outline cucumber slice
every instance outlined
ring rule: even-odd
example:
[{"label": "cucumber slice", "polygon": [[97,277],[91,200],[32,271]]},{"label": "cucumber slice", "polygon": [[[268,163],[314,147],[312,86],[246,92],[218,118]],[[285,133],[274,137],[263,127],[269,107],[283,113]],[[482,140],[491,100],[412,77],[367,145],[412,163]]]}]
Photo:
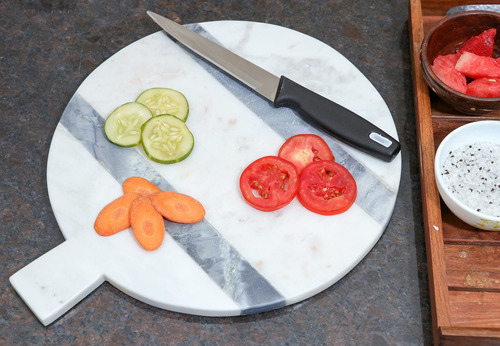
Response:
[{"label": "cucumber slice", "polygon": [[184,122],[172,115],[165,114],[151,118],[142,126],[141,135],[142,144],[147,155],[154,161],[161,163],[168,164],[178,162],[184,160],[192,152],[194,145],[194,137]]},{"label": "cucumber slice", "polygon": [[189,111],[189,106],[187,100],[183,94],[173,89],[165,88],[150,88],[141,93],[135,101],[143,104],[150,109],[154,117],[155,116],[166,114],[174,115],[182,121],[186,121]]},{"label": "cucumber slice", "polygon": [[140,103],[135,102],[131,102],[122,105],[115,109],[107,118],[104,125],[104,131],[107,138],[114,144],[125,147],[130,147],[139,144],[141,140],[141,128],[144,123],[153,116],[151,112],[147,107]]}]

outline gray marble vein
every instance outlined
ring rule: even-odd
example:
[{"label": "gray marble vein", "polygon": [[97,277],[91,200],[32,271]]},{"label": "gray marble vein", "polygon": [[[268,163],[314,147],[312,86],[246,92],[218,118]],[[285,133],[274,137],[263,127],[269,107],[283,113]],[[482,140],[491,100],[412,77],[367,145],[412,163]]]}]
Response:
[{"label": "gray marble vein", "polygon": [[[285,302],[283,296],[242,257],[207,221],[203,220],[199,223],[188,225],[165,221],[166,230],[184,249],[193,259],[241,308],[242,314],[256,313],[284,306]],[[103,129],[104,123],[103,119],[77,92],[70,101],[63,114],[60,122],[95,158],[120,184],[130,176],[139,175],[150,180],[163,190],[173,191],[171,185],[163,178],[155,170],[134,148],[124,148],[113,145],[106,139]]]}]

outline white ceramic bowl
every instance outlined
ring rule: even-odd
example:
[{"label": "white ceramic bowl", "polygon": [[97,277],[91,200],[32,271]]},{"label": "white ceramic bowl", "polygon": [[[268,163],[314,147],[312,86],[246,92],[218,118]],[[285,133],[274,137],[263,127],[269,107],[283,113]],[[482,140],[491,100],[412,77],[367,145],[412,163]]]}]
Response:
[{"label": "white ceramic bowl", "polygon": [[500,217],[496,217],[484,214],[473,209],[466,205],[453,195],[446,185],[441,174],[443,165],[450,151],[457,149],[463,145],[476,143],[487,142],[498,144],[500,145],[500,121],[492,121],[487,120],[473,122],[462,126],[449,133],[440,144],[436,152],[434,168],[437,186],[441,196],[446,205],[459,219],[472,226],[480,229],[492,231],[500,231]]}]

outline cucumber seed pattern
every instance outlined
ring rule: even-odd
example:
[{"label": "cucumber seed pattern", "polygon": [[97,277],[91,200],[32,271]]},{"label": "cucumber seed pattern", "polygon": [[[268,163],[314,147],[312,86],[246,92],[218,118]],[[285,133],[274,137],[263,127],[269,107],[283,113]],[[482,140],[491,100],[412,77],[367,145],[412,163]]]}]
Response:
[{"label": "cucumber seed pattern", "polygon": [[173,115],[163,114],[164,115],[154,116],[145,123],[142,128],[141,138],[145,152],[153,160],[160,163],[173,163],[181,161],[187,157],[192,151],[194,144],[194,137],[184,122]]},{"label": "cucumber seed pattern", "polygon": [[185,97],[183,94],[175,90],[167,88],[150,88],[140,94],[136,101],[146,106],[152,112],[153,116],[157,116],[167,114],[175,116],[181,120],[186,121],[189,111],[189,106]]},{"label": "cucumber seed pattern", "polygon": [[130,136],[139,135],[140,131],[137,128],[138,123],[139,125],[140,118],[139,114],[135,114],[124,116],[120,113],[116,113],[116,119],[118,124],[117,133],[119,139],[125,136]]},{"label": "cucumber seed pattern", "polygon": [[164,151],[171,155],[174,153],[178,143],[182,140],[183,136],[178,128],[171,126],[164,121],[160,121],[154,126],[153,133],[149,138],[151,142],[151,147],[159,150]]},{"label": "cucumber seed pattern", "polygon": [[177,104],[171,100],[165,92],[162,92],[157,99],[148,98],[147,100],[143,101],[144,105],[150,109],[154,116],[164,114],[174,114],[178,112],[179,108]]}]

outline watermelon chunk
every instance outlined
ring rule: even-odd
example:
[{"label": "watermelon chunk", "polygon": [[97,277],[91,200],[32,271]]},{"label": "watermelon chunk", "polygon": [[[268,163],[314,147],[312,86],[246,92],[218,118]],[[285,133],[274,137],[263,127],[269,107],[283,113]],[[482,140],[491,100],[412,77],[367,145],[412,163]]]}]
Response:
[{"label": "watermelon chunk", "polygon": [[496,34],[496,29],[492,28],[487,30],[476,36],[472,37],[463,43],[459,48],[457,52],[460,53],[466,52],[470,52],[480,56],[486,56],[491,57],[493,52],[494,43],[494,39]]},{"label": "watermelon chunk", "polygon": [[467,85],[466,77],[455,69],[455,66],[460,56],[459,52],[455,54],[441,55],[436,57],[433,62],[432,69],[436,76],[447,85],[452,88],[462,93],[466,93]]},{"label": "watermelon chunk", "polygon": [[488,98],[495,97],[500,97],[500,79],[490,78],[481,78],[475,80],[468,84],[466,94],[473,96],[480,97]]},{"label": "watermelon chunk", "polygon": [[460,57],[455,66],[456,70],[473,79],[484,78],[500,78],[500,63],[492,57],[480,56],[473,53],[468,52],[464,52]]}]

